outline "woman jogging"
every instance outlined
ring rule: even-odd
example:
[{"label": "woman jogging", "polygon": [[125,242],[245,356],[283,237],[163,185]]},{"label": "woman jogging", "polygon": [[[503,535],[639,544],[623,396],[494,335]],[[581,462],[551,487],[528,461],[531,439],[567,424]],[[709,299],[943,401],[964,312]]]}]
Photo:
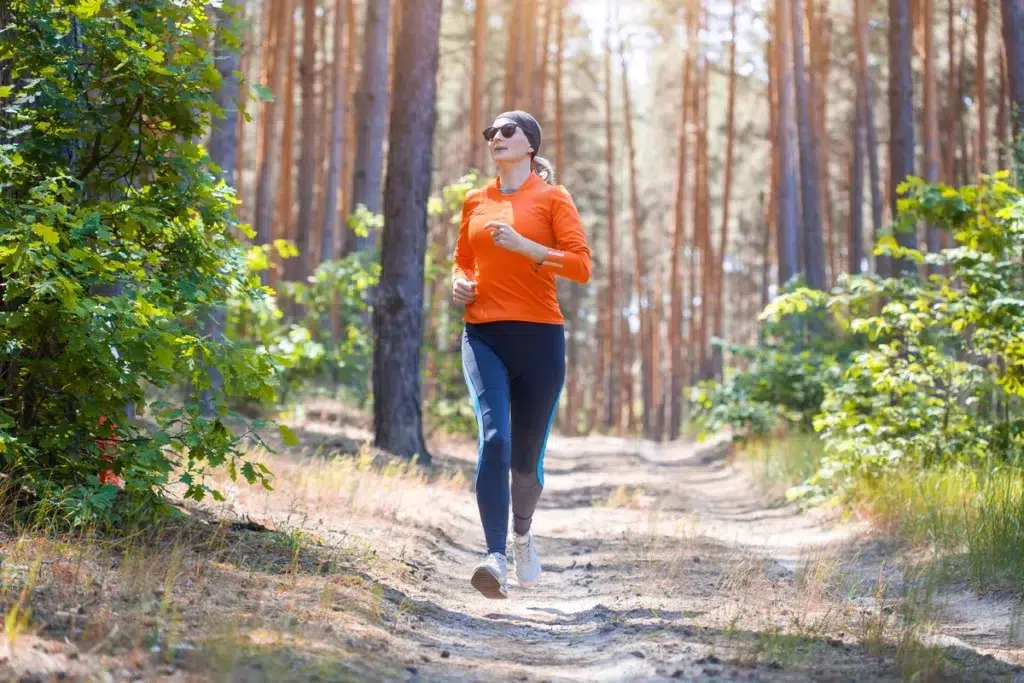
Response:
[{"label": "woman jogging", "polygon": [[518,583],[525,588],[532,586],[542,573],[530,527],[543,484],[543,457],[565,375],[565,338],[555,282],[556,274],[583,283],[590,277],[590,252],[577,209],[564,187],[554,185],[552,165],[537,155],[541,146],[541,128],[535,119],[524,111],[502,113],[483,133],[499,172],[497,178],[486,186],[466,194],[454,259],[452,285],[454,303],[465,306],[462,350],[464,375],[475,407],[479,430],[479,450],[475,486],[488,557],[474,569],[471,582],[486,598],[507,598],[506,559],[510,498],[513,516],[513,562]]}]

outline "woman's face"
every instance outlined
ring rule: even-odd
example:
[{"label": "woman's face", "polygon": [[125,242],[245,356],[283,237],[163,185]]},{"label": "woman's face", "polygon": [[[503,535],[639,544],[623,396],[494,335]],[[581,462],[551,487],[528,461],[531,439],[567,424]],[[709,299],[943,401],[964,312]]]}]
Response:
[{"label": "woman's face", "polygon": [[[515,163],[530,155],[530,144],[522,129],[517,126],[511,138],[505,138],[500,130],[488,143],[492,159],[497,163]],[[514,122],[506,118],[498,117],[492,125],[497,128]]]}]

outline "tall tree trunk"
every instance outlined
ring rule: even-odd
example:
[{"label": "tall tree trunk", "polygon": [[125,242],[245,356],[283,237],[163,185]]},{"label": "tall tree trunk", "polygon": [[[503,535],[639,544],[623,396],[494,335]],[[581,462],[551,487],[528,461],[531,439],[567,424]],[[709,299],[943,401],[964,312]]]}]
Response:
[{"label": "tall tree trunk", "polygon": [[[278,166],[278,151],[280,144],[280,117],[286,101],[291,93],[284,92],[284,76],[290,45],[288,36],[291,31],[292,15],[292,0],[278,0],[273,4],[275,33],[272,63],[268,69],[275,102],[267,106],[264,127],[264,135],[257,184],[254,226],[259,244],[269,244],[272,240],[273,228],[274,199],[277,186],[275,170]],[[265,271],[263,277],[266,283],[269,274]]]},{"label": "tall tree trunk", "polygon": [[520,72],[518,93],[521,103],[518,108],[535,110],[536,63],[537,51],[537,20],[538,0],[525,0],[526,11],[520,14],[519,18],[522,23],[522,44],[519,49],[522,61],[522,66]]},{"label": "tall tree trunk", "polygon": [[373,380],[375,445],[404,456],[419,456],[420,461],[429,463],[430,457],[423,438],[420,387],[420,353],[423,323],[424,265],[428,229],[427,204],[431,186],[432,150],[436,118],[436,85],[442,0],[419,0],[403,10],[401,39],[397,47],[393,114],[390,122],[387,173],[384,194],[386,240],[382,238],[381,275],[377,301],[373,315],[375,335]]},{"label": "tall tree trunk", "polygon": [[482,93],[482,85],[484,74],[484,61],[487,19],[487,0],[476,0],[474,16],[474,34],[473,51],[471,71],[469,133],[470,144],[468,153],[467,166],[482,171],[485,163],[484,153],[486,149],[481,133],[484,127],[481,107]]},{"label": "tall tree trunk", "polygon": [[792,55],[794,54],[790,36],[793,24],[789,0],[776,0],[775,10],[776,30],[776,50],[775,54],[777,81],[777,145],[779,156],[779,182],[777,190],[777,217],[778,279],[781,287],[799,272],[801,230],[795,154],[796,122],[794,105]]},{"label": "tall tree trunk", "polygon": [[1017,143],[1024,127],[1024,5],[1018,0],[1000,0],[1004,48],[1007,66],[1005,70],[1007,77],[1010,107],[1009,112],[1014,144],[1012,146],[1014,153],[1013,158],[1018,174],[1024,173],[1024,159]]},{"label": "tall tree trunk", "polygon": [[814,98],[811,102],[815,116],[815,128],[817,157],[815,161],[821,184],[821,204],[819,208],[824,226],[826,261],[828,265],[826,282],[834,282],[838,272],[838,241],[835,229],[829,155],[830,145],[827,111],[832,24],[827,14],[828,4],[819,0],[808,0],[808,10],[807,15],[810,44],[811,67],[810,76],[812,86],[810,91]]},{"label": "tall tree trunk", "polygon": [[611,78],[611,42],[612,0],[608,0],[605,42],[604,72],[605,98],[604,96],[606,140],[605,144],[606,182],[607,253],[608,275],[604,315],[604,359],[607,389],[605,391],[605,429],[610,429],[616,424],[615,416],[620,413],[617,399],[616,374],[615,370],[618,366],[615,325],[617,306],[616,287],[617,275],[615,263],[615,197],[612,105],[611,100],[613,84]]},{"label": "tall tree trunk", "polygon": [[864,121],[866,109],[862,83],[858,83],[852,134],[851,139],[852,147],[849,188],[850,192],[848,243],[848,262],[847,266],[849,274],[858,274],[862,272],[863,248],[864,155],[865,139]]},{"label": "tall tree trunk", "polygon": [[998,148],[998,167],[1002,170],[1008,168],[1008,147],[1010,143],[1009,128],[1009,86],[1007,73],[1006,50],[1000,50],[1000,84],[998,110],[997,108],[996,133],[999,141]]},{"label": "tall tree trunk", "polygon": [[645,268],[647,261],[643,253],[639,211],[639,202],[637,188],[632,112],[627,65],[624,47],[620,41],[620,50],[622,89],[625,123],[626,154],[628,159],[630,208],[630,222],[633,239],[633,290],[636,298],[639,321],[639,346],[641,365],[641,390],[643,433],[649,437],[651,430],[650,420],[653,409],[653,403],[650,383],[651,373],[649,350],[649,322],[647,314],[649,298],[644,290],[646,278]]},{"label": "tall tree trunk", "polygon": [[684,363],[682,336],[684,303],[680,257],[684,249],[685,231],[685,191],[687,175],[690,103],[692,99],[693,62],[694,58],[696,30],[696,11],[691,1],[685,5],[687,17],[686,45],[682,67],[683,75],[682,102],[679,112],[678,141],[675,180],[673,190],[673,221],[674,225],[670,261],[670,319],[668,333],[668,342],[671,355],[671,377],[669,385],[668,438],[673,441],[679,437],[682,418],[682,402]]},{"label": "tall tree trunk", "polygon": [[504,107],[506,111],[515,109],[518,101],[522,64],[522,42],[523,14],[528,8],[528,0],[513,0],[506,5],[505,25],[507,33],[506,40],[506,52],[504,82]]},{"label": "tall tree trunk", "polygon": [[[724,322],[725,282],[724,269],[726,252],[727,253],[733,177],[733,170],[735,131],[736,67],[737,28],[737,16],[738,0],[733,0],[730,23],[729,79],[726,121],[726,150],[724,187],[722,201],[722,223],[715,270],[716,279],[713,308],[714,318],[714,337],[724,338]],[[712,372],[715,377],[721,375],[723,359],[721,347],[715,347],[712,357]]]},{"label": "tall tree trunk", "polygon": [[[914,132],[913,87],[911,63],[911,49],[912,41],[909,8],[909,0],[890,0],[889,5],[889,69],[890,83],[889,94],[890,116],[890,161],[892,192],[892,213],[896,216],[899,194],[895,188],[909,176],[914,175]],[[906,247],[916,248],[916,236],[911,230],[897,235],[897,242]],[[894,273],[914,271],[914,263],[908,259],[899,259],[893,263]]]},{"label": "tall tree trunk", "polygon": [[[354,235],[350,230],[346,230],[346,219],[354,209],[352,198],[356,152],[357,116],[349,115],[346,122],[344,138],[348,143],[344,152],[344,157],[340,193],[341,226],[339,244],[341,254],[354,250],[352,242]],[[355,1],[348,2],[346,19],[347,23],[345,68],[347,76],[346,108],[352,115],[356,113],[355,99],[358,86],[357,71],[358,67],[357,50],[358,39]]]},{"label": "tall tree trunk", "polygon": [[[696,109],[697,133],[697,176],[695,183],[697,190],[694,205],[694,225],[700,281],[700,306],[697,333],[697,363],[691,376],[691,382],[705,379],[707,375],[708,357],[709,310],[712,297],[714,258],[710,237],[709,164],[708,133],[710,64],[706,51],[702,51],[699,63],[698,105]],[[702,7],[702,34],[707,30],[707,9]]]},{"label": "tall tree trunk", "polygon": [[563,95],[562,90],[564,55],[564,26],[565,4],[566,0],[552,0],[558,4],[555,75],[554,90],[555,106],[554,119],[555,157],[554,161],[556,170],[563,171],[564,151],[564,142],[562,122],[563,116]]},{"label": "tall tree trunk", "polygon": [[807,80],[804,63],[803,19],[802,0],[790,0],[793,48],[793,74],[798,122],[800,178],[802,205],[802,260],[807,283],[813,290],[826,288],[825,269],[825,257],[821,231],[819,182],[820,174],[817,168],[817,138],[812,127],[809,107],[814,98]]},{"label": "tall tree trunk", "polygon": [[[360,89],[356,96],[357,135],[355,164],[353,173],[352,206],[364,205],[372,214],[381,213],[381,178],[383,162],[383,148],[388,116],[388,98],[387,85],[389,77],[388,58],[389,16],[390,0],[367,0],[364,36],[364,49]],[[347,240],[353,250],[373,249],[376,245],[376,236],[373,231],[366,236]]]},{"label": "tall tree trunk", "polygon": [[548,63],[550,50],[550,36],[553,20],[553,12],[556,4],[560,4],[562,0],[546,0],[544,25],[541,47],[539,74],[536,80],[537,93],[535,105],[537,116],[546,121],[547,86],[549,67]]},{"label": "tall tree trunk", "polygon": [[[283,126],[280,155],[281,165],[275,221],[276,237],[295,242],[293,213],[294,139],[295,90],[294,86],[295,66],[295,38],[296,28],[293,17],[288,26],[286,41],[288,48],[285,70]],[[285,273],[285,280],[295,281],[300,260],[294,258],[284,263],[281,272]],[[294,308],[289,306],[288,312],[294,313]],[[294,14],[293,7],[289,14]]]},{"label": "tall tree trunk", "polygon": [[[925,154],[924,179],[929,182],[938,182],[940,161],[939,136],[938,97],[934,33],[934,0],[921,0],[922,17],[921,22],[923,32],[922,55],[924,66],[924,149]],[[940,229],[934,225],[929,225],[927,229],[927,245],[929,253],[937,253],[940,249]]]},{"label": "tall tree trunk", "polygon": [[[867,13],[864,5],[869,0],[854,0],[855,21],[856,25],[855,36],[858,70],[859,74],[858,82],[863,102],[862,120],[868,163],[868,176],[871,198],[873,241],[877,241],[883,229],[883,209],[882,186],[879,178],[878,145],[874,119],[874,108],[873,85],[867,62]],[[878,256],[876,271],[879,275],[886,276],[890,272],[888,260]]]},{"label": "tall tree trunk", "polygon": [[984,173],[988,165],[988,125],[987,102],[987,72],[986,68],[988,24],[989,14],[989,0],[975,0],[976,30],[975,87],[977,100],[978,112],[977,174]]},{"label": "tall tree trunk", "polygon": [[[234,183],[237,198],[240,203],[236,209],[240,220],[247,223],[252,223],[251,204],[245,179],[248,162],[246,139],[246,117],[239,114],[236,108],[235,123],[235,137],[237,141],[234,165],[235,172]],[[238,70],[242,77],[239,86],[238,96],[244,101],[247,97],[249,84],[251,80],[251,67],[254,41],[251,27],[244,33],[242,52],[238,66]],[[243,105],[241,112],[246,110],[247,106]],[[246,18],[243,12],[242,19]]]},{"label": "tall tree trunk", "polygon": [[317,108],[315,74],[316,36],[316,0],[303,0],[303,40],[300,79],[302,112],[300,138],[300,155],[298,181],[298,196],[299,202],[297,232],[297,243],[300,265],[299,280],[303,280],[311,274],[314,267],[313,255],[314,211],[314,196],[318,153],[316,142],[319,136],[317,128]]},{"label": "tall tree trunk", "polygon": [[769,112],[769,123],[768,136],[771,143],[771,172],[768,179],[768,200],[764,202],[764,195],[761,196],[762,221],[765,227],[765,236],[763,244],[760,309],[766,307],[769,301],[770,284],[773,265],[777,265],[779,250],[771,248],[778,240],[779,193],[781,172],[781,148],[778,143],[780,133],[778,119],[780,109],[779,96],[778,44],[774,41],[765,45],[765,55],[768,77],[767,97]]},{"label": "tall tree trunk", "polygon": [[339,216],[339,191],[342,173],[345,125],[348,102],[345,100],[348,89],[344,59],[344,44],[343,37],[345,26],[345,19],[351,10],[352,0],[335,0],[334,31],[333,75],[331,93],[331,123],[330,144],[327,175],[325,181],[325,189],[320,255],[321,261],[328,261],[336,258],[335,246],[337,239],[336,233]]}]

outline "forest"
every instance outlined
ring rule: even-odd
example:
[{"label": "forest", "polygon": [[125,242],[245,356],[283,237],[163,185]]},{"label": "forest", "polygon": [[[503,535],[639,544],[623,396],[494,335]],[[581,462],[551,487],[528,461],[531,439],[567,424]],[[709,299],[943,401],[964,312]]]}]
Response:
[{"label": "forest", "polygon": [[[527,680],[651,680],[725,675],[724,680],[1013,680],[1024,664],[1024,6],[1020,0],[290,0],[0,0],[0,613],[0,678],[118,680],[450,680],[493,680],[495,661]],[[589,283],[556,278],[566,340],[566,376],[555,416],[551,479],[538,510],[540,548],[551,548],[552,582],[503,617],[450,589],[481,540],[472,490],[479,429],[461,358],[464,309],[452,302],[453,257],[465,198],[498,173],[481,132],[507,110],[529,111],[543,126],[544,154],[578,209],[594,262]],[[558,632],[568,640],[536,657],[502,652],[510,633],[539,642]],[[640,647],[645,636],[688,649]],[[548,604],[561,616],[531,621]]]}]

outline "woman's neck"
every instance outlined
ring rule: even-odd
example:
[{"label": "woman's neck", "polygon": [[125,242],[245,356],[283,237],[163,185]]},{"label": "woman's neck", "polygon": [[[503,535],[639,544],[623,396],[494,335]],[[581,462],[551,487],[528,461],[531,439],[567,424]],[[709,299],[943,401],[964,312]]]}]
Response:
[{"label": "woman's neck", "polygon": [[501,189],[505,191],[516,191],[528,179],[532,170],[532,161],[528,156],[526,158],[510,166],[500,166],[498,171]]}]

